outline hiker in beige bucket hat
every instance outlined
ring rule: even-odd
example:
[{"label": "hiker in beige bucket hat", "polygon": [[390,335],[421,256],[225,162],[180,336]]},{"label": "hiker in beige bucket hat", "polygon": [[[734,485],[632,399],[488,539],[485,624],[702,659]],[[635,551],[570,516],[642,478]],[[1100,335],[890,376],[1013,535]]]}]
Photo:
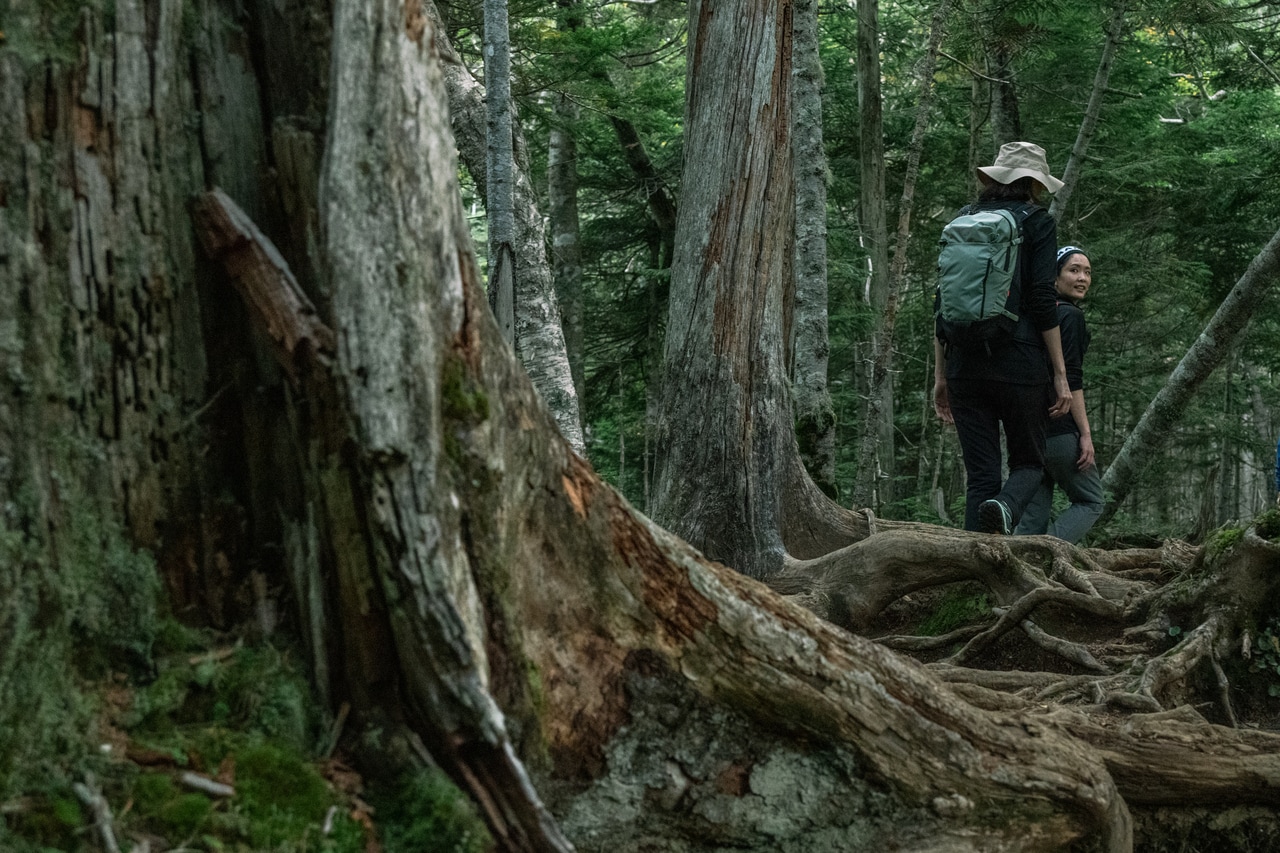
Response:
[{"label": "hiker in beige bucket hat", "polygon": [[1044,150],[1039,146],[1032,143],[1019,141],[1003,144],[993,166],[978,167],[976,171],[984,186],[992,181],[1003,184],[1011,184],[1023,177],[1029,177],[1035,180],[1050,193],[1055,193],[1064,186],[1061,181],[1051,175]]},{"label": "hiker in beige bucket hat", "polygon": [[[1048,418],[1068,414],[1073,399],[1066,371],[1056,301],[1056,223],[1039,201],[1041,195],[1063,187],[1050,173],[1043,148],[1026,141],[1003,144],[994,164],[976,170],[983,185],[977,200],[966,207],[944,228],[940,248],[935,306],[934,375],[934,408],[941,420],[955,425],[966,472],[965,529],[990,534],[1010,534],[1041,485]],[[971,321],[947,306],[983,307],[983,318]]]}]

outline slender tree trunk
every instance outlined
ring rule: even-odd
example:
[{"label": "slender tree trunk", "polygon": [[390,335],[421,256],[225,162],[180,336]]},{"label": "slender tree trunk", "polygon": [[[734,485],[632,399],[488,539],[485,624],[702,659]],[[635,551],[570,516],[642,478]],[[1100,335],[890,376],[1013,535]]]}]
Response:
[{"label": "slender tree trunk", "polygon": [[835,416],[828,385],[829,340],[828,333],[827,231],[827,163],[823,143],[822,100],[822,70],[819,53],[818,0],[797,0],[794,7],[793,76],[795,113],[793,143],[796,172],[796,202],[795,319],[790,343],[797,437],[803,463],[817,486],[827,495],[836,499],[838,492],[835,476]]},{"label": "slender tree trunk", "polygon": [[990,94],[989,87],[984,86],[977,75],[971,75],[970,84],[967,171],[972,186],[976,188],[978,181],[976,174],[976,168],[989,162],[985,154],[985,147],[983,143],[983,129],[989,124],[991,115]]},{"label": "slender tree trunk", "polygon": [[1081,172],[1086,154],[1098,122],[1109,80],[1111,69],[1118,46],[1128,29],[1126,21],[1128,2],[1119,2],[1114,5],[1111,19],[1107,29],[1107,36],[1094,80],[1088,103],[1067,163],[1062,174],[1063,185],[1054,196],[1049,212],[1055,219],[1060,221],[1070,201]]},{"label": "slender tree trunk", "polygon": [[1104,475],[1102,483],[1110,498],[1100,522],[1108,520],[1127,497],[1147,466],[1176,427],[1188,401],[1199,386],[1228,355],[1252,314],[1253,310],[1273,287],[1280,276],[1280,232],[1277,232],[1253,260],[1170,376],[1164,386],[1148,406]]},{"label": "slender tree trunk", "polygon": [[884,149],[879,55],[878,0],[860,0],[857,4],[857,63],[860,128],[859,145],[861,173],[860,219],[867,243],[870,272],[869,303],[875,324],[870,345],[862,348],[866,359],[860,366],[866,373],[865,385],[867,391],[852,505],[878,511],[893,499],[894,450],[892,373],[886,368],[877,381],[875,374],[875,353],[878,347],[891,348],[893,318],[890,314],[890,278],[885,187]]},{"label": "slender tree trunk", "polygon": [[[515,350],[554,415],[564,435],[580,453],[584,450],[579,390],[575,384],[567,341],[547,250],[546,226],[538,206],[538,197],[529,179],[522,134],[513,127],[513,159],[511,163],[513,248]],[[462,63],[448,41],[436,7],[428,1],[424,10],[437,25],[436,46],[446,61],[446,77],[452,123],[460,154],[489,209],[488,155],[486,125],[487,110],[484,92]],[[495,290],[489,290],[491,304]]]},{"label": "slender tree trunk", "polygon": [[[670,270],[675,249],[677,208],[674,198],[661,174],[655,168],[633,123],[616,112],[610,112],[609,117],[625,159],[645,196],[650,216],[656,231],[656,242],[652,256],[653,271],[658,272]],[[663,275],[649,275],[647,281],[650,310],[644,345],[645,401],[644,445],[647,449],[654,444],[663,395],[663,355],[665,324],[664,319],[668,310],[669,281]],[[650,455],[646,453],[641,457],[646,510],[649,506],[648,487],[652,474]],[[606,83],[612,94],[612,83],[606,77],[601,82]]]},{"label": "slender tree trunk", "polygon": [[1003,144],[1023,139],[1022,132],[1019,101],[1016,87],[1012,57],[1006,45],[996,42],[988,46],[988,69],[992,80],[990,84],[991,92],[990,101],[993,138],[993,158]]},{"label": "slender tree trunk", "polygon": [[[674,256],[677,220],[677,207],[665,181],[654,166],[633,123],[612,112],[609,117],[625,158],[645,195],[650,215],[657,233],[656,246],[652,256],[654,272],[669,270]],[[663,397],[663,355],[665,324],[663,320],[669,308],[669,281],[662,275],[649,275],[647,281],[650,310],[644,344],[645,396],[644,444],[647,449],[653,445]],[[650,457],[647,453],[642,456],[642,471],[646,510],[649,506],[648,487],[652,474]]]},{"label": "slender tree trunk", "polygon": [[576,396],[580,406],[584,398],[582,269],[582,254],[577,200],[578,180],[575,126],[578,120],[578,108],[569,98],[562,94],[556,96],[555,114],[557,123],[551,129],[548,145],[548,217],[552,248],[551,265],[567,356]]},{"label": "slender tree trunk", "polygon": [[510,78],[510,51],[507,0],[484,0],[484,33],[483,37],[486,121],[486,182],[485,193],[488,222],[489,303],[507,342],[514,346],[516,334],[514,241],[515,237],[514,176],[515,163]]},{"label": "slender tree trunk", "polygon": [[859,443],[858,470],[887,470],[892,473],[892,440],[889,445],[889,459],[882,459],[883,443],[879,436],[887,431],[892,438],[893,396],[893,340],[898,309],[905,278],[914,192],[934,91],[933,78],[950,0],[940,0],[932,17],[927,50],[920,67],[920,91],[917,101],[916,120],[909,149],[902,196],[900,202],[896,245],[892,264],[889,271],[882,319],[875,329],[869,366],[867,422]]}]

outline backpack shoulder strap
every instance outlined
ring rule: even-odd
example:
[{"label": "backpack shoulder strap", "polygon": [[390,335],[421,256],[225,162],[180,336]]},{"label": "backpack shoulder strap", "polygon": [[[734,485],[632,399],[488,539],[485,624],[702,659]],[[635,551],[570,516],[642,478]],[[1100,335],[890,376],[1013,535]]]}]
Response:
[{"label": "backpack shoulder strap", "polygon": [[1041,206],[1033,202],[1019,202],[1012,209],[1019,228],[1021,228],[1027,219],[1038,210],[1044,209]]}]

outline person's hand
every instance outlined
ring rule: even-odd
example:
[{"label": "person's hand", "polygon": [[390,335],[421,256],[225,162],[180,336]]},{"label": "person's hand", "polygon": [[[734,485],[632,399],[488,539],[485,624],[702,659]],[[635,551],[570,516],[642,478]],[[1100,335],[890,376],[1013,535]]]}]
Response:
[{"label": "person's hand", "polygon": [[1084,471],[1095,464],[1095,450],[1090,436],[1081,436],[1079,441],[1080,453],[1077,462],[1077,467],[1079,471]]},{"label": "person's hand", "polygon": [[1049,410],[1049,417],[1054,418],[1062,416],[1069,412],[1072,401],[1072,395],[1065,374],[1054,377],[1055,401]]},{"label": "person's hand", "polygon": [[954,418],[950,409],[948,390],[945,379],[940,380],[935,380],[935,384],[933,394],[935,411],[939,418],[945,423],[950,424],[954,424]]}]

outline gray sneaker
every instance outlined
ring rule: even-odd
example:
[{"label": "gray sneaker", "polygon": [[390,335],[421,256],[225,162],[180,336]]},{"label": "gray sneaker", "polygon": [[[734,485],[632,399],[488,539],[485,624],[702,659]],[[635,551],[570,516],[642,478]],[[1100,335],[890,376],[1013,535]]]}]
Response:
[{"label": "gray sneaker", "polygon": [[1010,535],[1012,531],[1012,523],[1010,510],[1002,502],[996,499],[990,499],[981,503],[979,509],[979,531],[987,534]]}]

